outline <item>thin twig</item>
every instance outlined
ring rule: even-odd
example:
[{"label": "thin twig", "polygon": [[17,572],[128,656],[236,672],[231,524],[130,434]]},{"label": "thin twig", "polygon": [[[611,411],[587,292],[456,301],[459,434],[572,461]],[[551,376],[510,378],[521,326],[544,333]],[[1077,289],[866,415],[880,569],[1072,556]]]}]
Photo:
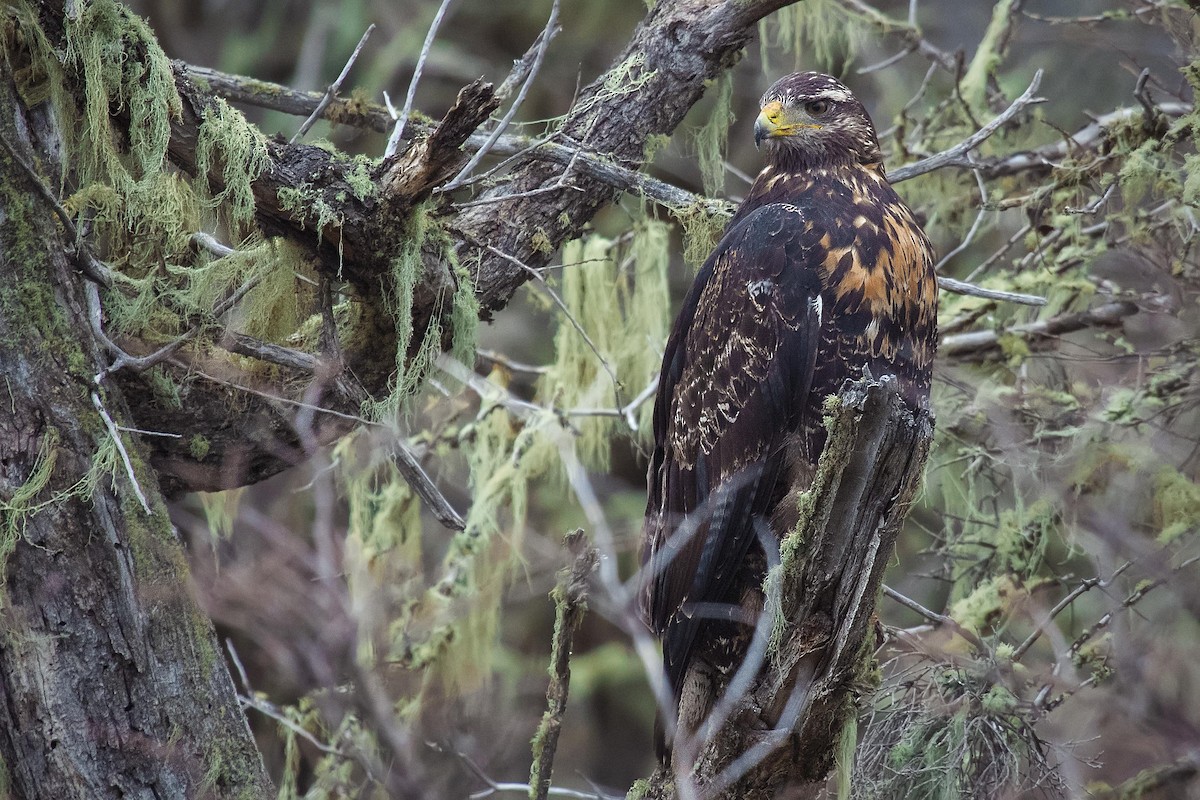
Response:
[{"label": "thin twig", "polygon": [[529,89],[539,70],[550,41],[558,31],[559,0],[553,0],[549,18],[541,35],[536,56],[516,97],[508,110],[482,145],[453,179],[439,189],[443,192],[448,192],[462,186],[466,178],[492,148],[496,142],[504,132],[527,96]]},{"label": "thin twig", "polygon": [[224,643],[241,681],[245,694],[238,694],[238,700],[244,708],[251,708],[261,713],[292,731],[306,740],[323,752],[345,758],[350,757],[346,753],[320,740],[309,731],[288,717],[274,704],[257,696],[250,685],[246,670],[231,640],[227,638]]},{"label": "thin twig", "polygon": [[547,282],[541,272],[533,268],[511,255],[502,251],[491,245],[483,245],[488,251],[518,266],[529,274],[546,293],[565,316],[599,361],[602,367],[609,376],[613,384],[618,403],[620,403],[619,390],[619,382],[614,370],[607,360],[600,352],[597,346],[590,336],[575,317],[562,299]]},{"label": "thin twig", "polygon": [[[145,356],[133,356],[122,349],[104,334],[101,339],[116,357],[112,364],[96,376],[95,380],[98,385],[107,376],[123,369],[130,369],[136,372],[142,372],[173,356],[179,349],[199,333],[202,326],[197,324],[168,344]],[[258,286],[261,279],[256,277],[249,280],[241,287],[215,307],[213,311],[214,317],[219,317],[231,309],[250,291]]]},{"label": "thin twig", "polygon": [[982,653],[988,651],[981,640],[971,631],[965,628],[952,618],[933,611],[884,584],[883,591],[885,596],[917,613],[923,617],[940,626],[944,626],[958,635],[971,644],[976,651]]},{"label": "thin twig", "polygon": [[660,376],[655,375],[646,388],[627,404],[619,408],[575,408],[569,409],[564,412],[569,417],[581,416],[606,417],[614,417],[623,419],[629,427],[630,431],[635,433],[639,431],[635,413],[644,403],[654,396],[658,388]]},{"label": "thin twig", "polygon": [[195,232],[190,237],[193,244],[198,246],[219,258],[223,258],[231,255],[236,252],[234,249],[222,243],[213,236],[204,232]]},{"label": "thin twig", "polygon": [[127,474],[130,480],[136,496],[147,515],[153,514],[138,481],[129,456],[121,437],[120,432],[105,408],[100,398],[97,390],[92,390],[90,394],[92,402],[102,419],[109,434],[113,440],[120,455]]},{"label": "thin twig", "polygon": [[376,27],[372,22],[363,34],[343,68],[335,80],[327,89],[317,106],[292,138],[289,143],[293,144],[306,135],[306,134],[321,116],[330,103],[340,90],[341,85],[348,75],[370,35]]},{"label": "thin twig", "polygon": [[1001,113],[966,139],[951,148],[919,161],[899,168],[889,175],[890,183],[897,183],[948,166],[956,166],[973,168],[977,166],[967,159],[967,155],[1028,106],[1045,102],[1045,98],[1036,97],[1034,94],[1040,86],[1044,70],[1038,69],[1027,89]]},{"label": "thin twig", "polygon": [[381,423],[364,417],[339,411],[256,389],[252,387],[212,375],[204,371],[195,364],[186,364],[171,358],[171,363],[188,370],[190,374],[197,376],[216,384],[220,385],[274,402],[289,405],[297,408],[306,409],[352,422],[358,425],[368,426],[383,427]]},{"label": "thin twig", "polygon": [[1011,302],[1024,305],[1035,306],[1043,306],[1047,304],[1046,298],[1038,295],[1011,292],[987,288],[939,275],[937,279],[939,287],[947,291],[958,294]]},{"label": "thin twig", "polygon": [[550,32],[548,28],[544,28],[522,57],[514,62],[511,70],[495,92],[495,96],[502,101],[506,100],[519,85],[525,82],[538,58],[538,54],[541,50],[542,44],[547,35],[556,35],[561,28],[557,27],[554,32]]},{"label": "thin twig", "polygon": [[404,105],[398,117],[385,149],[384,158],[389,158],[396,153],[411,111],[417,86],[437,31],[452,0],[442,0],[428,31],[415,67],[414,72],[409,84]]},{"label": "thin twig", "polygon": [[979,209],[971,226],[966,235],[959,244],[943,256],[934,267],[935,272],[940,272],[947,262],[971,245],[989,208],[987,187],[979,171],[975,169],[974,173],[980,193]]},{"label": "thin twig", "polygon": [[504,354],[494,350],[477,348],[476,353],[479,357],[496,364],[512,372],[526,373],[540,375],[547,373],[552,369],[548,366],[532,365],[514,360]]},{"label": "thin twig", "polygon": [[1085,593],[1096,587],[1105,588],[1109,585],[1132,565],[1132,561],[1127,561],[1107,579],[1093,578],[1085,579],[1048,612],[1045,618],[1013,652],[1011,661],[1018,662],[1041,636],[1045,630],[1045,626],[1051,622],[1077,599]]},{"label": "thin twig", "polygon": [[455,531],[465,530],[465,521],[444,496],[421,466],[412,452],[398,436],[390,447],[389,454],[393,464],[404,479],[421,499],[442,526]]}]

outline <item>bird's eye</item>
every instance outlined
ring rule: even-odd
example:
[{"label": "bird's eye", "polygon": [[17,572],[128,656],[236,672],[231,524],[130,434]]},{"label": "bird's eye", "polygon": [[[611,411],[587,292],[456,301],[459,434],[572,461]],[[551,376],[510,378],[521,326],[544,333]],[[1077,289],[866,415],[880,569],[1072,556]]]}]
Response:
[{"label": "bird's eye", "polygon": [[824,114],[830,109],[830,103],[825,100],[813,100],[805,104],[805,109],[811,116],[819,116]]}]

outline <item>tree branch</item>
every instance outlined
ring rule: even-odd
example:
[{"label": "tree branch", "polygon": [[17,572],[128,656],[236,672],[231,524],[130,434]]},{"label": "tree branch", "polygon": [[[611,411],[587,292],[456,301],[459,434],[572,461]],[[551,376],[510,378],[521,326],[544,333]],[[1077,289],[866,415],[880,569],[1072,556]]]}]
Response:
[{"label": "tree branch", "polygon": [[1002,331],[989,330],[973,331],[944,337],[938,346],[939,356],[943,358],[979,358],[1000,349],[1001,337],[1014,335],[1036,347],[1057,336],[1092,327],[1113,327],[1121,324],[1125,318],[1137,312],[1137,305],[1128,301],[1113,301],[1087,311],[1063,314],[1030,323],[1014,326]]},{"label": "tree branch", "polygon": [[552,594],[555,601],[556,613],[550,668],[550,683],[547,689],[547,707],[534,738],[534,760],[531,768],[529,800],[546,800],[551,784],[553,762],[566,705],[570,680],[570,659],[575,631],[582,620],[587,601],[587,583],[598,562],[598,551],[588,545],[582,530],[577,530],[566,537],[566,545],[574,556],[574,563],[560,572],[558,583]]}]

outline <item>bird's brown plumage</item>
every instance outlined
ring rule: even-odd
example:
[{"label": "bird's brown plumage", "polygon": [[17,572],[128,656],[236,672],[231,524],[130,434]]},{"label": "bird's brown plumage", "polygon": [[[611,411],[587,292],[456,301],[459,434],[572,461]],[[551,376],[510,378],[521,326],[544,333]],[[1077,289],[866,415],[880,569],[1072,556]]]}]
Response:
[{"label": "bird's brown plumage", "polygon": [[[824,399],[868,368],[872,376],[895,375],[904,399],[914,408],[927,404],[936,336],[937,289],[930,245],[912,213],[887,183],[874,127],[861,103],[838,80],[816,73],[798,73],[779,80],[763,97],[754,138],[765,141],[767,163],[694,282],[668,340],[654,412],[654,442],[642,549],[646,581],[641,610],[663,642],[665,668],[685,728],[697,725],[739,661],[762,603],[761,583],[780,540],[796,523],[795,498],[809,486],[825,438],[821,410]],[[709,696],[685,689],[699,674]]]}]

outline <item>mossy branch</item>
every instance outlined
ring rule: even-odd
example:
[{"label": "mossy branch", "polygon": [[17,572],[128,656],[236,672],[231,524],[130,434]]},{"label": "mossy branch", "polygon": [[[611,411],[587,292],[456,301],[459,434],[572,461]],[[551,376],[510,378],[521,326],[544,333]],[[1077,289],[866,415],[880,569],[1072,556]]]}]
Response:
[{"label": "mossy branch", "polygon": [[572,565],[562,570],[552,596],[555,602],[556,614],[550,664],[550,683],[547,690],[547,707],[532,741],[533,759],[530,776],[530,800],[545,800],[550,788],[553,764],[569,691],[570,673],[570,659],[574,634],[586,612],[587,583],[598,562],[598,550],[589,546],[582,530],[577,530],[566,536],[566,546],[575,555]]}]

